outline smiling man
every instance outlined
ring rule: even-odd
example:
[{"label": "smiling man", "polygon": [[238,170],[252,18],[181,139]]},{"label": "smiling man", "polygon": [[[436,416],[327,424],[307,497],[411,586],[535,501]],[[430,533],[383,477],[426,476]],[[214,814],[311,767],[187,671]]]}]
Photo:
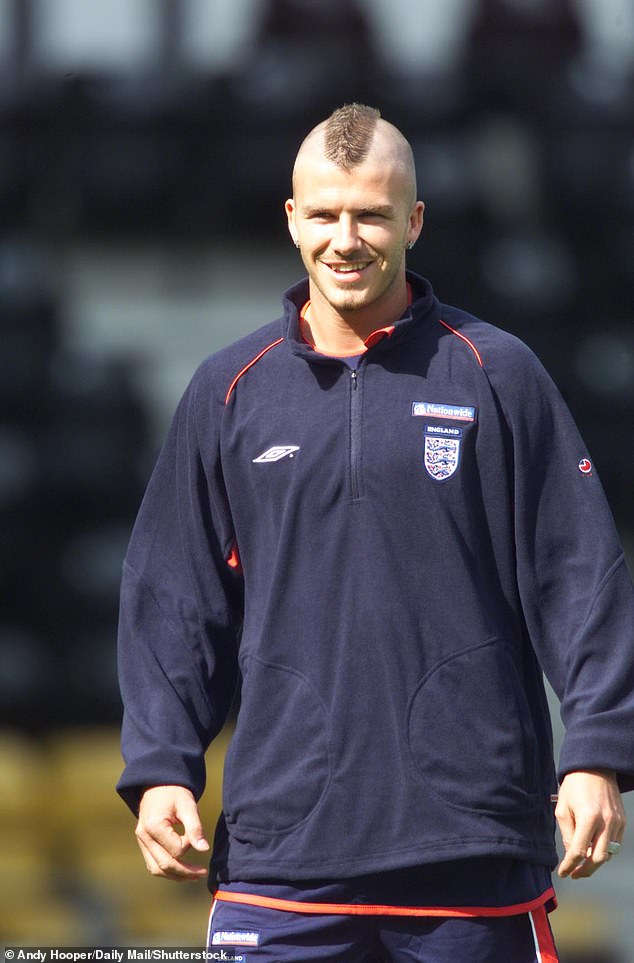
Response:
[{"label": "smiling man", "polygon": [[411,148],[400,132],[380,118],[377,111],[354,109],[337,113],[310,133],[299,150],[293,174],[293,198],[285,202],[290,232],[301,253],[309,278],[311,304],[304,318],[319,350],[333,351],[363,350],[365,340],[376,328],[393,323],[406,309],[405,251],[415,243],[422,229],[424,206],[416,197],[415,168]]},{"label": "smiling man", "polygon": [[[556,905],[550,875],[557,862],[554,834],[557,819],[564,847],[560,876],[590,876],[619,852],[626,824],[620,792],[634,786],[634,591],[599,479],[566,406],[536,357],[517,339],[437,299],[428,280],[406,270],[406,252],[422,231],[424,205],[417,198],[413,154],[403,135],[368,106],[344,105],[310,133],[299,150],[285,214],[309,276],[285,293],[283,317],[203,361],[183,396],[141,507],[125,561],[121,606],[120,675],[124,703],[122,796],[138,815],[137,838],[150,873],[173,880],[198,880],[206,874],[187,860],[187,851],[209,849],[196,802],[204,789],[204,751],[222,728],[238,683],[241,707],[225,765],[222,814],[215,834],[209,879],[214,896],[209,933],[209,952],[260,963],[407,961],[555,963],[557,956],[546,913]],[[560,697],[565,737],[556,769],[542,672]]]}]

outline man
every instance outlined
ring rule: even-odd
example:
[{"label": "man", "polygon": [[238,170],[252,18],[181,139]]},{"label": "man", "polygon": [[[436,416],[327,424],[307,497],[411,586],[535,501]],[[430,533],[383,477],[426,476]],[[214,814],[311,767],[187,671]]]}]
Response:
[{"label": "man", "polygon": [[[619,790],[634,787],[634,592],[599,481],[563,401],[532,353],[513,337],[437,300],[427,280],[405,271],[405,255],[422,231],[424,204],[417,200],[412,152],[405,138],[371,108],[354,104],[340,108],[308,135],[298,153],[286,216],[309,277],[285,295],[283,317],[203,362],[181,401],[140,512],[127,556],[122,591],[120,666],[125,709],[123,745],[127,765],[118,790],[139,816],[137,838],[151,874],[189,881],[205,875],[186,860],[187,849],[208,850],[196,803],[204,785],[203,753],[227,717],[239,668],[242,702],[224,773],[224,810],[216,834],[209,877],[215,894],[209,946],[261,961],[459,960],[528,963],[557,960],[545,912],[553,906],[554,822],[557,817],[565,849],[560,876],[588,877],[619,850],[626,824]],[[557,808],[551,737],[542,668],[561,698],[567,733],[561,754]]]}]

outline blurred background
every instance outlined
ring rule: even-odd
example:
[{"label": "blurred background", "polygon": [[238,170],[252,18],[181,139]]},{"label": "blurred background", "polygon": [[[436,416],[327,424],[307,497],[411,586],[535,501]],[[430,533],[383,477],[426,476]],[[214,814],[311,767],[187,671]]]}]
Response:
[{"label": "blurred background", "polygon": [[[630,563],[634,552],[634,326],[634,0],[224,0],[0,0],[0,866],[0,938],[6,943],[65,945],[131,944],[199,945],[204,937],[209,898],[204,889],[150,880],[133,839],[134,821],[112,789],[121,767],[117,730],[121,711],[114,672],[119,569],[139,502],[173,408],[201,358],[280,313],[280,293],[304,272],[287,235],[283,210],[296,149],[305,132],[342,103],[357,99],[375,105],[408,136],[416,152],[420,196],[427,202],[426,229],[409,265],[432,279],[439,296],[520,335],[537,352],[560,386],[583,432],[612,504]],[[633,963],[634,832],[623,853],[590,882],[559,886],[560,909],[552,918],[565,963]],[[202,803],[210,832],[218,809],[224,737],[209,752],[209,787]],[[562,734],[553,702],[556,738]]]}]

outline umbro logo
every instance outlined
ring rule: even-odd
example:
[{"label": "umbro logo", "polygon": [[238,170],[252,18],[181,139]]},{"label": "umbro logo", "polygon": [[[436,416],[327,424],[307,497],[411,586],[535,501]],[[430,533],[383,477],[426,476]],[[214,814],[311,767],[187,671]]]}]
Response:
[{"label": "umbro logo", "polygon": [[294,445],[278,445],[270,448],[265,451],[257,457],[253,459],[253,463],[270,463],[279,461],[287,457],[292,458],[295,452],[300,450],[300,446]]}]

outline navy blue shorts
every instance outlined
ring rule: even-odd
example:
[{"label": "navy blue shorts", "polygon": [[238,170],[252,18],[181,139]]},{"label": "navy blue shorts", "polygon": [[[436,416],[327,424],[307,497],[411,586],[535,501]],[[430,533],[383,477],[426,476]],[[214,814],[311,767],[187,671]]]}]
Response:
[{"label": "navy blue shorts", "polygon": [[298,913],[215,900],[211,911],[208,937],[209,963],[306,963],[313,960],[322,963],[510,963],[557,963],[558,959],[545,907],[523,914],[502,917],[440,918],[334,915]]}]

